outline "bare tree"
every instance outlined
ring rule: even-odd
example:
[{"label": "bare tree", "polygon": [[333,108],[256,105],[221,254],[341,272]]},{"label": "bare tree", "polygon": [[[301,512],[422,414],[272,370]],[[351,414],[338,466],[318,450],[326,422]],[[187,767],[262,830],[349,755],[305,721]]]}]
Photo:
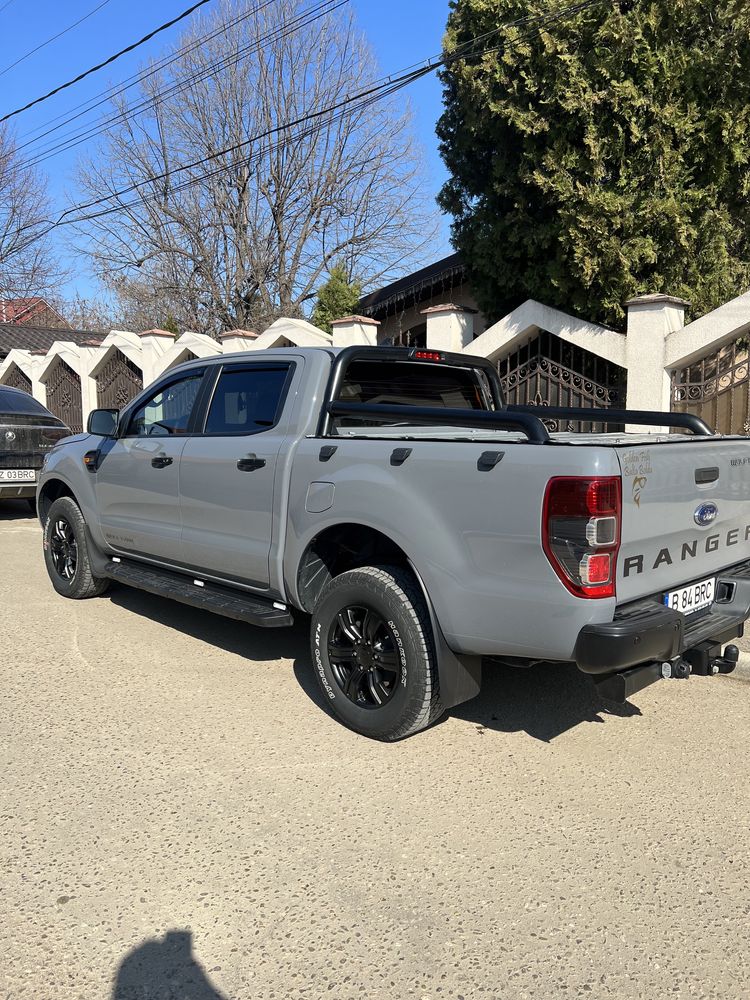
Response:
[{"label": "bare tree", "polygon": [[[350,279],[367,286],[407,267],[434,236],[434,224],[422,193],[421,158],[412,136],[409,110],[390,101],[327,112],[367,87],[378,77],[375,61],[349,14],[329,12],[294,29],[305,8],[301,0],[277,0],[206,43],[195,45],[197,39],[239,13],[241,4],[226,0],[213,17],[203,18],[180,42],[182,53],[167,75],[159,71],[147,80],[139,99],[148,103],[142,112],[121,102],[100,151],[81,167],[81,184],[92,199],[110,195],[115,211],[83,224],[98,275],[124,300],[131,291],[142,303],[147,289],[155,322],[168,313],[180,327],[214,334],[226,328],[263,327],[279,315],[303,315],[335,262],[344,260]],[[137,190],[115,197],[114,191],[136,184]]]},{"label": "bare tree", "polygon": [[31,167],[24,166],[17,152],[14,140],[8,128],[0,126],[0,298],[14,298],[44,295],[54,290],[63,276],[62,268],[52,249],[51,239],[45,233],[49,226],[50,212],[44,178]]}]

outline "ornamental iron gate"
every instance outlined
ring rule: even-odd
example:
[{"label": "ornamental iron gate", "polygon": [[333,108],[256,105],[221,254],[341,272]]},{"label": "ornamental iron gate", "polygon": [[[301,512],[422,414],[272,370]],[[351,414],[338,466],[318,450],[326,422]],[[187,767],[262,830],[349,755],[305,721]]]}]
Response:
[{"label": "ornamental iron gate", "polygon": [[[541,331],[537,337],[496,364],[507,404],[595,408],[625,407],[627,370],[580,347],[569,343],[546,331]],[[550,431],[570,431],[590,429],[595,432],[624,430],[623,426],[586,421],[550,420],[543,421]]]},{"label": "ornamental iron gate", "polygon": [[138,367],[119,350],[115,350],[96,377],[98,407],[121,409],[135,397],[143,388],[143,380],[142,373]]},{"label": "ornamental iron gate", "polygon": [[689,366],[672,372],[672,412],[691,413],[702,418],[719,434],[750,434],[750,378],[747,341],[743,339],[728,345]]},{"label": "ornamental iron gate", "polygon": [[73,433],[81,433],[83,429],[83,424],[81,390],[81,380],[78,374],[59,357],[51,368],[46,380],[46,404],[48,409],[68,426]]},{"label": "ornamental iron gate", "polygon": [[29,394],[32,392],[32,385],[31,380],[17,365],[13,364],[10,369],[10,375],[3,384],[7,386],[19,389]]}]

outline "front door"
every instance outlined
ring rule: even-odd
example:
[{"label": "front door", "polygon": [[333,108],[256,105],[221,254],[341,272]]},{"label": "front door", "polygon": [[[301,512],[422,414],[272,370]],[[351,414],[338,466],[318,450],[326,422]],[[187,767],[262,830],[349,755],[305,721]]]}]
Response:
[{"label": "front door", "polygon": [[285,434],[279,422],[295,367],[294,362],[258,362],[225,364],[220,374],[208,409],[203,432],[192,435],[185,445],[180,462],[180,496],[183,548],[186,563],[197,572],[242,582],[260,589],[269,587],[269,558],[273,528],[274,492],[278,457]]},{"label": "front door", "polygon": [[117,439],[103,443],[96,478],[97,502],[102,533],[113,548],[124,553],[140,555],[176,563],[182,562],[179,504],[179,464],[187,438],[192,414],[204,374],[203,368],[161,383],[129,413],[123,433]]}]

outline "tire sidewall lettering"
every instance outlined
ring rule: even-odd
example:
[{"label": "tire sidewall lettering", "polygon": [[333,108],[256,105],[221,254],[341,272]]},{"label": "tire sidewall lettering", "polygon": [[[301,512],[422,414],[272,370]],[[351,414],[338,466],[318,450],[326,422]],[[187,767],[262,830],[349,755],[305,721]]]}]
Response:
[{"label": "tire sidewall lettering", "polygon": [[314,650],[315,666],[324,689],[330,701],[335,700],[335,693],[327,678],[322,658],[321,647],[321,641],[322,625],[318,622],[316,625],[314,641]]},{"label": "tire sidewall lettering", "polygon": [[396,642],[399,653],[401,668],[401,683],[402,687],[406,687],[408,678],[407,667],[406,654],[403,641],[394,620],[388,620],[387,624],[391,631]]}]

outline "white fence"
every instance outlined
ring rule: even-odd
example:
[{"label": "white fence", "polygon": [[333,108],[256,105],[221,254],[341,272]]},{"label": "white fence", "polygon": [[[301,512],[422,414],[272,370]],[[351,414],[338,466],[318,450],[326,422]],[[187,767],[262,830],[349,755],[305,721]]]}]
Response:
[{"label": "white fence", "polygon": [[[473,311],[456,304],[437,305],[423,311],[427,326],[426,345],[430,349],[464,352],[499,361],[544,331],[627,370],[627,407],[669,411],[672,404],[672,374],[750,332],[750,291],[686,326],[684,322],[686,302],[666,295],[644,295],[627,302],[627,332],[619,333],[529,299],[474,340]],[[84,424],[89,411],[102,403],[101,374],[114,357],[124,357],[146,386],[173,365],[193,357],[209,357],[225,353],[282,346],[317,347],[378,343],[378,322],[355,315],[335,322],[332,336],[304,321],[280,319],[261,335],[241,330],[227,332],[218,342],[204,335],[187,332],[178,337],[158,329],[139,334],[114,330],[99,344],[77,345],[62,339],[43,354],[13,349],[0,366],[0,384],[17,381],[19,372],[30,381],[33,396],[47,404],[47,380],[61,359],[80,381],[80,405]]]}]

